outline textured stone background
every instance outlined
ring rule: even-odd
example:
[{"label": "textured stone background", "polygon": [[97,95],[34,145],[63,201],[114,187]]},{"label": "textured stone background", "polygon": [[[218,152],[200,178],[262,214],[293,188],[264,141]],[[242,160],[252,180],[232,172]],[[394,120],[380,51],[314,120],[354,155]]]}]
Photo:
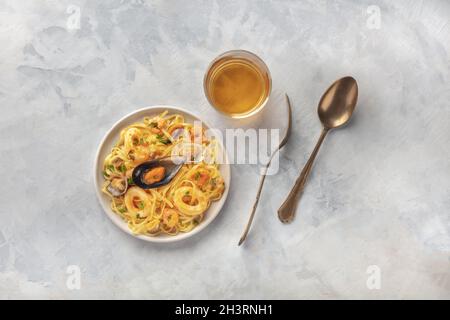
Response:
[{"label": "textured stone background", "polygon": [[[450,298],[450,23],[450,2],[446,1],[130,1],[49,1],[3,0],[0,4],[0,179],[0,298]],[[187,241],[170,245],[154,245],[134,239],[117,229],[102,212],[94,193],[92,168],[95,150],[103,134],[119,118],[143,105],[176,104],[201,114],[218,128],[245,126],[283,127],[282,94],[288,91],[294,104],[294,130],[288,146],[282,151],[278,175],[268,177],[252,232],[245,247],[236,246],[249,212],[259,179],[257,166],[232,166],[232,187],[224,210],[209,228]],[[218,53],[235,48],[250,49],[261,56],[274,74],[273,100],[259,117],[238,123],[221,117],[208,105],[202,91],[202,79],[206,66]],[[275,213],[307,159],[321,131],[315,108],[323,90],[334,80],[349,73],[359,81],[360,97],[355,116],[349,126],[329,134],[319,155],[294,223],[286,227],[278,222]],[[81,269],[81,290],[67,290],[67,265],[78,265]],[[381,290],[369,290],[366,285],[369,265],[378,265],[381,271]],[[379,6],[381,17],[379,29],[372,29],[373,16],[368,6]],[[73,24],[72,4],[80,8],[80,28]]]}]

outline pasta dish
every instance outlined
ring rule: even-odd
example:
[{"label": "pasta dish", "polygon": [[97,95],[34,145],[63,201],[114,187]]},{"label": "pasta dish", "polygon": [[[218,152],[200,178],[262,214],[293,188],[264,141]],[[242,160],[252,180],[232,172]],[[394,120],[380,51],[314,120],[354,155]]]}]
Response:
[{"label": "pasta dish", "polygon": [[[118,141],[104,160],[103,174],[105,181],[101,190],[110,197],[112,210],[124,220],[133,233],[154,236],[161,234],[175,235],[181,232],[188,232],[197,226],[202,220],[211,203],[220,199],[225,189],[225,184],[220,172],[217,159],[221,147],[215,139],[206,137],[204,129],[200,126],[185,122],[184,116],[177,114],[170,114],[166,111],[154,117],[145,117],[142,122],[135,123],[122,130]],[[141,188],[133,175],[133,171],[136,167],[152,160],[156,162],[176,155],[186,160],[178,167],[177,172],[168,183],[157,187],[149,188]],[[143,177],[146,183],[150,185],[163,182],[168,176],[168,170],[161,165],[148,170]]]}]

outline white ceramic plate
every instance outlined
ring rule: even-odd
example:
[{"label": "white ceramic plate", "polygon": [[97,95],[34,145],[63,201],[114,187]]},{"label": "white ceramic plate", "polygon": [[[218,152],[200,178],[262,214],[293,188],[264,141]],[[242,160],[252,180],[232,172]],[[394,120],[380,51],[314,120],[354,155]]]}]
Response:
[{"label": "white ceramic plate", "polygon": [[145,116],[155,116],[166,110],[171,114],[175,113],[184,115],[186,122],[192,123],[200,120],[205,128],[211,128],[208,124],[195,115],[181,108],[170,106],[152,106],[138,110],[127,115],[114,124],[112,128],[108,131],[102,140],[98,148],[95,160],[94,169],[94,179],[97,196],[103,209],[112,222],[122,230],[131,235],[140,239],[151,242],[172,242],[188,238],[199,232],[208,226],[213,221],[220,211],[227,197],[231,178],[229,163],[226,152],[220,140],[219,141],[226,160],[224,164],[220,165],[220,171],[225,183],[225,190],[220,200],[213,202],[205,214],[203,221],[191,231],[187,233],[180,233],[174,236],[164,235],[150,236],[133,234],[126,224],[110,207],[110,198],[101,192],[101,187],[104,181],[102,174],[103,168],[103,162],[105,158],[119,138],[120,131],[127,126],[136,122],[142,121]]}]

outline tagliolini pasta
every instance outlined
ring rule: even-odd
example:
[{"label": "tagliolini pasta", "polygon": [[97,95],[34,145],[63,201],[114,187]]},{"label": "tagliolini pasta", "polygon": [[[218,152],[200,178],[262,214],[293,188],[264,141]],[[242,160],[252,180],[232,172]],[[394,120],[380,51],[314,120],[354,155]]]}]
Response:
[{"label": "tagliolini pasta", "polygon": [[[188,232],[201,222],[212,201],[216,201],[220,199],[225,189],[224,181],[220,173],[217,158],[220,148],[216,140],[207,138],[203,129],[185,121],[184,116],[177,114],[170,115],[167,111],[157,116],[144,118],[142,122],[135,123],[125,128],[121,131],[119,140],[104,160],[104,169],[103,173],[105,180],[102,191],[110,197],[112,210],[127,222],[128,226],[133,233],[155,236],[159,234],[175,235],[181,232]],[[140,164],[150,160],[175,154],[189,157],[190,161],[184,164],[178,173],[169,184],[156,188],[145,190],[135,185],[132,178],[133,169]]]}]

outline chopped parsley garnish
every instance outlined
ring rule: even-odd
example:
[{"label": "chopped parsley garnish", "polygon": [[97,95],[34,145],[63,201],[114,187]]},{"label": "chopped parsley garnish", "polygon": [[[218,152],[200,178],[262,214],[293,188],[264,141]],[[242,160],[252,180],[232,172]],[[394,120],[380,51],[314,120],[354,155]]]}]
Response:
[{"label": "chopped parsley garnish", "polygon": [[107,168],[108,169],[113,172],[115,171],[115,167],[112,165],[108,165]]},{"label": "chopped parsley garnish", "polygon": [[196,180],[198,180],[200,177],[200,173],[198,172],[196,172],[194,178]]},{"label": "chopped parsley garnish", "polygon": [[153,128],[157,127],[157,123],[156,122],[152,122],[148,125]]},{"label": "chopped parsley garnish", "polygon": [[134,182],[131,176],[130,178],[129,176],[128,181],[128,185],[134,185]]},{"label": "chopped parsley garnish", "polygon": [[142,210],[142,208],[143,210],[145,206],[143,202],[139,202],[138,207],[138,208]]},{"label": "chopped parsley garnish", "polygon": [[189,191],[185,191],[184,195],[185,193],[185,195],[189,195]]},{"label": "chopped parsley garnish", "polygon": [[125,213],[127,211],[126,208],[122,207],[121,207],[117,210],[121,213]]},{"label": "chopped parsley garnish", "polygon": [[170,143],[171,143],[170,139],[169,139],[166,137],[162,135],[158,134],[157,133],[156,137],[159,141],[160,142],[166,145]]},{"label": "chopped parsley garnish", "polygon": [[126,168],[125,164],[121,164],[119,168],[119,169],[122,173],[126,172],[127,169]]},{"label": "chopped parsley garnish", "polygon": [[109,175],[105,172],[107,171],[104,171],[102,172],[104,177],[107,178],[109,178]]}]

